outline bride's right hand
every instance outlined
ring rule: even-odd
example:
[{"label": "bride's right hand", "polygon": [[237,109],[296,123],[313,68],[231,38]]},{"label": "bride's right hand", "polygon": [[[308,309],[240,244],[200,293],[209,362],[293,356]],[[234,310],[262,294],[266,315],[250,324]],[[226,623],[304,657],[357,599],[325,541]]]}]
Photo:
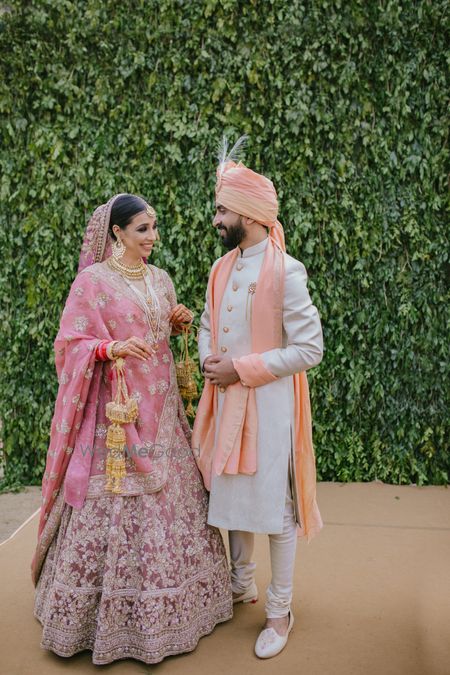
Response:
[{"label": "bride's right hand", "polygon": [[126,340],[116,342],[112,349],[112,354],[114,358],[123,358],[127,356],[131,356],[143,360],[148,360],[153,353],[153,351],[150,346],[143,339],[133,336]]}]

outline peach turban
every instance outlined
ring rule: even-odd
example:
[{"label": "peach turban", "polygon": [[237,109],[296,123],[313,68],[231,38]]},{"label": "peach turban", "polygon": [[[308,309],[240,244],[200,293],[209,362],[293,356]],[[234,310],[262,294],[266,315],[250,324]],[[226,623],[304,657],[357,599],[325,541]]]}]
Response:
[{"label": "peach turban", "polygon": [[232,161],[228,161],[224,165],[220,165],[217,170],[216,201],[228,209],[270,228],[270,234],[280,247],[285,251],[283,228],[277,219],[278,211],[278,199],[274,184],[266,177],[253,171],[240,162],[237,164]]}]

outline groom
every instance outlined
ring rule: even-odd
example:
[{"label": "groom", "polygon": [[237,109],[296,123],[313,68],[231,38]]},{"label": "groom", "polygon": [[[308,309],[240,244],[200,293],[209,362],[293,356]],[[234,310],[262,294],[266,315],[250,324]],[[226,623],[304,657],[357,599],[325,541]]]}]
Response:
[{"label": "groom", "polygon": [[255,651],[260,658],[274,657],[285,647],[294,620],[291,605],[297,533],[309,539],[320,530],[322,524],[315,497],[316,482],[306,370],[320,363],[322,356],[322,334],[319,316],[306,287],[307,277],[304,266],[285,252],[283,228],[277,219],[278,203],[276,191],[270,180],[239,163],[224,161],[217,170],[215,227],[229,252],[214,263],[210,276],[199,334],[199,356],[206,380],[193,431],[193,447],[198,449],[197,461],[210,495],[208,524],[229,530],[232,582],[234,602],[256,602],[258,594],[254,579],[255,564],[252,560],[254,533],[269,534],[272,575],[266,598],[266,623],[256,642]]}]

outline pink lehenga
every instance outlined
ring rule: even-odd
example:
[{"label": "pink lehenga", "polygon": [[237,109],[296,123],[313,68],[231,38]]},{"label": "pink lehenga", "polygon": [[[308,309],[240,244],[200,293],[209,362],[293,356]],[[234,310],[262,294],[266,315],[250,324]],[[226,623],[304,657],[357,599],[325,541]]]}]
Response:
[{"label": "pink lehenga", "polygon": [[173,285],[166,272],[150,265],[153,288],[159,301],[160,315],[155,354],[146,362],[128,356],[125,360],[125,375],[130,397],[137,400],[140,414],[136,423],[125,425],[127,442],[126,475],[119,495],[107,491],[105,473],[107,420],[105,414],[105,404],[113,399],[114,381],[111,362],[95,361],[96,346],[100,340],[123,340],[134,335],[150,341],[148,321],[126,281],[105,262],[110,246],[106,231],[112,201],[96,210],[88,228],[80,268],[67,300],[55,346],[59,387],[44,477],[39,539],[32,567],[36,587],[35,615],[43,627],[42,647],[66,657],[83,650],[91,650],[94,664],[105,664],[128,657],[154,664],[167,656],[193,650],[199,639],[232,616],[232,599],[227,559],[219,530],[207,525],[207,496],[190,447],[190,431],[177,387],[173,357],[169,345],[171,327],[167,318],[176,301]]}]

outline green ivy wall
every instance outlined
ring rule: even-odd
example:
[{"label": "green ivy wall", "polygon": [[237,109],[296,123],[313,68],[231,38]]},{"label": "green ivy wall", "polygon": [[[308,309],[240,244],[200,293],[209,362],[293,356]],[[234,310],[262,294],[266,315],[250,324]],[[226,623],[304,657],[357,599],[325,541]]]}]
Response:
[{"label": "green ivy wall", "polygon": [[212,227],[216,145],[224,132],[234,139],[243,132],[251,136],[245,159],[251,167],[268,175],[277,185],[289,252],[303,261],[308,269],[310,291],[323,319],[326,351],[322,364],[310,373],[319,478],[342,481],[379,479],[396,483],[447,483],[449,474],[448,371],[449,356],[448,273],[448,62],[448,5],[447,1],[328,0],[190,0],[104,0],[32,0],[4,2],[0,10],[0,169],[1,173],[0,246],[0,409],[6,465],[4,487],[41,481],[56,388],[52,346],[64,301],[75,273],[83,231],[91,210],[117,191],[142,193],[158,211],[163,242],[155,261],[171,273],[181,300],[200,314],[210,264],[222,252]]}]

